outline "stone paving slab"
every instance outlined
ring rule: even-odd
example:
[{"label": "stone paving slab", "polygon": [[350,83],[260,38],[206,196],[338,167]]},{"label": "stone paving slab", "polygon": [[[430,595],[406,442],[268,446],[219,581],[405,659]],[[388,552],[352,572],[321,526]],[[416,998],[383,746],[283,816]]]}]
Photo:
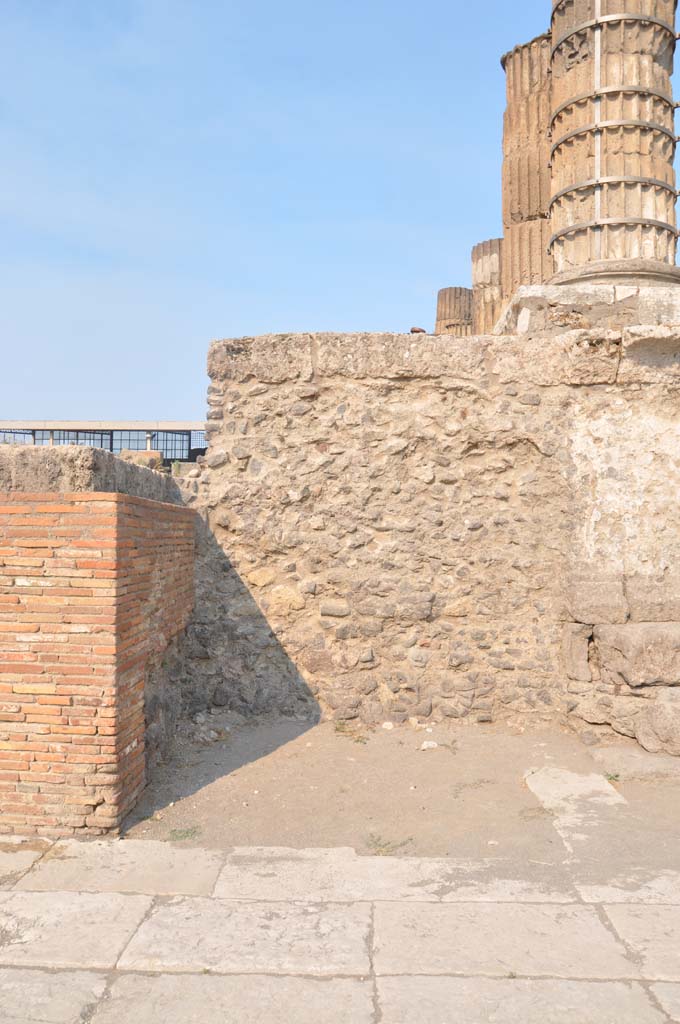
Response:
[{"label": "stone paving slab", "polygon": [[174,971],[196,972],[202,970],[226,974],[246,973],[295,974],[323,976],[341,975],[362,976],[370,972],[368,948],[371,912],[366,904],[320,906],[264,902],[252,903],[178,897],[156,907],[139,930],[121,958],[120,969],[167,972]]},{"label": "stone paving slab", "polygon": [[0,894],[0,965],[108,969],[112,968],[151,905],[151,899],[145,896],[110,894],[42,893],[12,892]]},{"label": "stone paving slab", "polygon": [[420,977],[379,978],[378,995],[383,1020],[388,1024],[517,1024],[666,1024],[666,1018],[654,1005],[643,988],[638,983],[586,982],[543,980],[510,980]]},{"label": "stone paving slab", "polygon": [[652,991],[662,1007],[674,1024],[680,1024],[680,985],[676,984],[663,983],[659,983],[652,986]]},{"label": "stone paving slab", "polygon": [[163,975],[155,977],[128,975],[115,980],[109,997],[92,1018],[92,1024],[216,1024],[343,1024],[373,1024],[373,987],[371,982],[352,979],[328,980],[286,977],[275,978],[256,975],[232,977]]},{"label": "stone paving slab", "polygon": [[632,906],[622,905],[608,905],[605,910],[617,933],[642,963],[642,976],[653,980],[672,981],[680,981],[680,906]]},{"label": "stone paving slab", "polygon": [[323,850],[296,850],[281,848],[237,848],[228,856],[215,888],[215,896],[227,899],[251,900],[256,899],[317,902],[345,902],[358,901],[529,902],[566,903],[576,901],[576,892],[556,867],[553,882],[531,882],[512,877],[510,868],[491,860],[483,862],[455,861],[444,859],[360,857],[350,848]]},{"label": "stone paving slab", "polygon": [[0,836],[0,890],[5,890],[10,888],[16,883],[23,873],[29,870],[43,855],[50,848],[51,844],[48,840],[25,840],[20,838]]},{"label": "stone paving slab", "polygon": [[589,885],[576,883],[576,888],[582,899],[588,903],[662,904],[680,906],[680,872],[668,871],[642,880],[639,872],[633,871],[624,878],[615,878],[607,885]]},{"label": "stone paving slab", "polygon": [[579,906],[459,904],[455,905],[382,903],[375,907],[375,974],[480,974],[493,976],[524,975],[600,979],[639,978],[639,969],[602,923],[594,909]]},{"label": "stone paving slab", "polygon": [[87,1019],[86,1014],[103,996],[106,985],[106,975],[79,971],[65,971],[54,973],[38,970],[5,968],[0,970],[0,1021],[4,1024],[74,1024]]},{"label": "stone paving slab", "polygon": [[154,895],[211,895],[224,861],[224,855],[216,851],[181,848],[169,843],[154,841],[91,841],[66,840],[56,843],[44,856],[38,865],[15,886],[16,890],[46,891],[136,892]]}]

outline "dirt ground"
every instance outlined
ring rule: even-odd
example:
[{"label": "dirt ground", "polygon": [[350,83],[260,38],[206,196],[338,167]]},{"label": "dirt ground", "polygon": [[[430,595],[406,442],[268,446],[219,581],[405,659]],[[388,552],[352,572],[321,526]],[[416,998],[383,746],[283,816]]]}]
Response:
[{"label": "dirt ground", "polygon": [[[133,839],[156,839],[221,849],[242,846],[351,847],[361,854],[471,858],[501,857],[539,866],[559,858],[562,848],[550,814],[526,785],[526,774],[549,765],[575,773],[604,776],[627,800],[625,835],[618,835],[624,821],[619,815],[616,837],[600,826],[601,844],[614,845],[629,864],[637,855],[633,844],[653,842],[665,867],[677,855],[680,867],[680,759],[645,753],[632,741],[611,735],[588,747],[570,730],[544,725],[521,730],[502,725],[456,727],[447,723],[426,728],[405,725],[371,730],[327,723],[316,725],[287,718],[245,723],[222,713],[184,735],[170,760],[158,767],[140,805],[127,820],[124,834]],[[594,843],[595,864],[600,843]]]}]

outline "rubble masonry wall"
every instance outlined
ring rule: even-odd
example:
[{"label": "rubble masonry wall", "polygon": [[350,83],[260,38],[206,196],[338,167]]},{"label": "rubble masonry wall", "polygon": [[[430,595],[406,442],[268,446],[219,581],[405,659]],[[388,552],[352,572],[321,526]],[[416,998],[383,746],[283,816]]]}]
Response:
[{"label": "rubble masonry wall", "polygon": [[571,712],[639,737],[651,748],[680,750],[680,574],[674,562],[680,531],[675,499],[680,485],[678,390],[680,386],[680,335],[673,327],[546,331],[537,336],[465,338],[380,335],[300,335],[215,342],[209,356],[209,453],[189,485],[188,501],[204,519],[196,617],[187,642],[195,648],[187,670],[193,692],[239,708],[323,712],[339,719],[472,718]]}]

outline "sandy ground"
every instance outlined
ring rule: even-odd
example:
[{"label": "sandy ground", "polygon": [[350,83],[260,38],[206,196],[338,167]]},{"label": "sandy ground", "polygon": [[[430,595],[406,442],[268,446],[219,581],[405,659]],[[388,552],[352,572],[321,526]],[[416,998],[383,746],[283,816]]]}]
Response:
[{"label": "sandy ground", "polygon": [[575,734],[555,726],[515,730],[501,725],[458,727],[444,724],[425,729],[408,726],[356,730],[328,723],[314,726],[287,718],[242,725],[223,715],[207,719],[218,738],[208,743],[184,737],[170,760],[157,768],[141,804],[126,821],[125,834],[134,839],[158,839],[219,849],[238,846],[351,847],[361,854],[470,858],[491,857],[548,864],[561,854],[561,843],[553,825],[553,818],[526,784],[527,773],[552,766],[578,774],[594,774],[606,778],[626,798],[626,814],[618,814],[609,831],[605,813],[590,847],[595,867],[603,845],[613,844],[628,866],[636,859],[636,843],[644,844],[647,862],[652,846],[664,868],[676,857],[680,868],[680,759],[646,754],[632,741],[613,736],[594,746],[585,746]]}]

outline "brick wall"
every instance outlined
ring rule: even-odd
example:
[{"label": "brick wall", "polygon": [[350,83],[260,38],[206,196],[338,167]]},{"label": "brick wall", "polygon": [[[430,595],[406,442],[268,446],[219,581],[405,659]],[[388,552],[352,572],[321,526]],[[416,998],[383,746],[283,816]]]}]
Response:
[{"label": "brick wall", "polygon": [[193,600],[193,513],[180,507],[121,494],[91,494],[15,493],[0,495],[0,832],[35,833],[51,835],[102,831],[117,827],[144,787],[144,685],[147,672],[160,661],[170,641],[186,627]]}]

